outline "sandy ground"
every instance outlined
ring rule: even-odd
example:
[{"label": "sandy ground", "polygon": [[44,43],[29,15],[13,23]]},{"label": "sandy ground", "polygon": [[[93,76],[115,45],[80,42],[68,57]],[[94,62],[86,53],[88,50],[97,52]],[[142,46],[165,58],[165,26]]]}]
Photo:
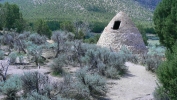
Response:
[{"label": "sandy ground", "polygon": [[[129,69],[128,68],[128,73],[122,77],[121,78],[120,80],[108,80],[107,85],[109,90],[107,94],[107,96],[108,100],[154,100],[152,95],[154,90],[155,90],[156,84],[156,76],[150,72],[146,71],[144,66],[136,65],[132,63],[128,62],[127,61],[126,65]],[[10,75],[13,74],[22,74],[25,72],[34,71],[38,71],[42,73],[47,73],[49,77],[57,81],[61,81],[63,78],[60,77],[60,78],[52,76],[49,74],[48,73],[50,72],[50,68],[48,67],[41,67],[41,69],[33,68],[28,69],[24,69],[19,66],[9,66],[8,74]],[[71,70],[71,72],[75,72],[75,70]],[[0,100],[1,100],[2,96],[0,96]],[[77,67],[76,69],[78,69]]]},{"label": "sandy ground", "polygon": [[109,93],[108,91],[107,96],[112,100],[154,100],[153,97],[153,91],[155,90],[156,84],[156,76],[150,72],[146,71],[144,66],[136,65],[132,63],[128,62],[127,61],[126,66],[130,67],[128,68],[129,72],[119,80],[109,80],[108,83]]}]

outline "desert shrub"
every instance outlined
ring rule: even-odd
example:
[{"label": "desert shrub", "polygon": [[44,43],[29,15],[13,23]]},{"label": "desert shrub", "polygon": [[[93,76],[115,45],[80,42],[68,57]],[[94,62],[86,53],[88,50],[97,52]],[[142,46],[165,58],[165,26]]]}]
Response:
[{"label": "desert shrub", "polygon": [[30,34],[30,36],[28,38],[31,42],[37,45],[41,45],[46,43],[46,37],[38,34],[36,33],[32,33],[34,34]]},{"label": "desert shrub", "polygon": [[31,42],[27,42],[27,46],[29,46],[27,48],[28,54],[32,56],[32,61],[36,63],[36,67],[37,65],[40,69],[40,65],[39,64],[44,62],[44,60],[41,55],[42,55],[43,49],[44,47],[45,49],[45,44],[43,45],[38,45],[34,44]]},{"label": "desert shrub", "polygon": [[52,63],[51,68],[53,72],[53,74],[57,75],[61,75],[65,72],[64,71],[62,67],[64,67],[67,59],[65,54],[61,55],[58,56],[58,57],[53,60],[53,65]]},{"label": "desert shrub", "polygon": [[50,97],[50,91],[52,90],[51,88],[53,87],[50,87],[50,82],[48,77],[44,75],[39,73],[40,72],[26,72],[28,73],[23,73],[25,74],[21,76],[22,83],[22,87],[24,91],[25,94],[29,93],[36,92],[40,94],[48,94]]},{"label": "desert shrub", "polygon": [[40,94],[36,92],[32,92],[31,94],[28,94],[26,98],[20,98],[23,100],[50,100],[47,96],[43,95]]},{"label": "desert shrub", "polygon": [[0,60],[3,60],[4,58],[4,51],[0,50]]},{"label": "desert shrub", "polygon": [[144,60],[146,61],[143,61],[146,66],[146,70],[150,71],[155,72],[160,64],[162,63],[162,59],[164,58],[165,50],[164,48],[153,46],[149,46],[147,55],[144,57]]},{"label": "desert shrub", "polygon": [[[101,75],[104,76],[111,78],[118,78],[119,75],[125,73],[127,69],[128,68],[124,65],[126,60],[132,58],[132,56],[130,56],[126,57],[124,52],[123,54],[121,53],[111,52],[111,51],[105,48],[101,48],[96,46],[96,45],[91,44],[87,44],[79,42],[75,42],[74,45],[72,52],[71,61],[77,62],[80,67],[84,66],[88,66],[90,70],[88,71],[92,72],[96,72]],[[112,69],[117,69],[111,74],[110,72],[112,66]],[[115,75],[116,74],[118,75]]]},{"label": "desert shrub", "polygon": [[28,40],[28,38],[30,34],[29,32],[25,32],[21,34],[19,34],[17,35],[14,41],[14,48],[19,51],[19,54],[22,50],[25,54],[26,52],[26,47],[27,47],[26,43]]},{"label": "desert shrub", "polygon": [[78,92],[77,98],[87,98],[85,97],[89,98],[89,95],[94,96],[94,95],[101,96],[105,95],[107,93],[106,80],[102,77],[99,75],[95,73],[91,74],[93,73],[88,73],[87,70],[88,72],[88,68],[84,67],[86,68],[83,68],[77,71],[76,74],[76,80],[77,80],[76,84],[76,88]]},{"label": "desert shrub", "polygon": [[146,59],[145,63],[146,61],[146,70],[154,72],[156,71],[158,67],[162,62],[162,57],[157,56],[153,55],[155,56],[151,56],[147,55]]},{"label": "desert shrub", "polygon": [[54,48],[56,52],[55,58],[58,57],[59,54],[62,53],[67,52],[68,49],[67,42],[68,41],[72,40],[73,36],[72,33],[67,33],[63,31],[57,31],[53,32],[51,39],[56,43],[55,48]]},{"label": "desert shrub", "polygon": [[57,95],[56,100],[75,100],[73,99],[62,98],[61,96],[58,96]]},{"label": "desert shrub", "polygon": [[97,96],[104,96],[107,92],[106,82],[105,78],[104,78],[99,75],[95,73],[90,73],[89,74],[88,69],[89,68],[85,67],[81,69],[76,72],[75,76],[68,75],[64,76],[64,81],[60,83],[59,87],[58,91],[59,89],[59,95],[60,93],[61,97],[69,98],[79,100],[85,99],[83,100],[88,100],[92,97]]},{"label": "desert shrub", "polygon": [[124,55],[114,53],[110,53],[109,58],[109,60],[108,65],[114,67],[115,68],[122,73],[124,73],[126,70],[126,68],[124,64],[125,64],[126,60],[124,57]]},{"label": "desert shrub", "polygon": [[29,37],[31,33],[26,31],[18,35],[19,40],[20,39],[24,39],[23,40],[28,38]]},{"label": "desert shrub", "polygon": [[165,52],[166,48],[162,46],[158,46],[150,45],[148,47],[148,53],[146,54],[150,55],[154,55],[163,56],[161,57],[165,56]]},{"label": "desert shrub", "polygon": [[14,38],[15,40],[16,33],[12,32],[8,32],[10,33],[3,34],[3,38],[2,43],[9,46],[9,48],[13,48]]},{"label": "desert shrub", "polygon": [[58,90],[61,96],[67,98],[74,98],[77,93],[76,92],[75,86],[74,83],[75,83],[74,78],[70,75],[68,74],[64,76],[64,78],[63,82],[60,82],[58,88]]},{"label": "desert shrub", "polygon": [[111,68],[107,68],[105,72],[106,77],[113,79],[118,79],[120,77],[119,73],[120,75],[119,71],[118,71],[113,67],[109,67]]},{"label": "desert shrub", "polygon": [[22,85],[21,80],[18,76],[13,76],[11,77],[5,81],[5,84],[4,82],[2,87],[0,87],[0,89],[3,93],[3,94],[7,96],[7,100],[16,100],[17,97],[16,94],[19,90],[21,90]]},{"label": "desert shrub", "polygon": [[128,61],[135,63],[138,63],[138,57],[137,59],[136,55],[134,55],[131,51],[126,48],[128,47],[122,46],[119,52],[118,52],[122,57],[120,58],[124,58],[127,62]]},{"label": "desert shrub", "polygon": [[157,76],[159,80],[160,84],[161,84],[170,100],[176,100],[177,98],[176,90],[177,88],[177,73],[176,75],[177,67],[177,58],[176,60],[177,54],[177,48],[176,44],[172,47],[172,51],[168,50],[166,54],[166,61],[165,61],[158,67],[157,72]]},{"label": "desert shrub", "polygon": [[24,63],[24,56],[23,55],[19,55],[18,57],[19,59],[19,63],[22,64]]},{"label": "desert shrub", "polygon": [[17,53],[16,52],[12,52],[9,54],[10,64],[15,64],[16,63]]},{"label": "desert shrub", "polygon": [[[116,53],[105,50],[101,51],[88,50],[86,53],[86,57],[87,57],[86,61],[88,61],[87,64],[90,68],[92,70],[97,72],[101,75],[106,76],[110,78],[118,78],[119,74],[121,74],[125,73],[127,69],[125,65],[124,65],[126,60],[125,60],[123,55]],[[114,68],[115,70],[115,71],[111,73],[110,74],[111,66],[113,70]]]}]

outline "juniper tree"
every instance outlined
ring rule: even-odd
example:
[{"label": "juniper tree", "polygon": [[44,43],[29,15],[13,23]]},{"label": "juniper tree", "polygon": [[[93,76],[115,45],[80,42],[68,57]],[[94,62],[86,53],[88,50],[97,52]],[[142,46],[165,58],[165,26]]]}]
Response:
[{"label": "juniper tree", "polygon": [[176,44],[172,47],[172,51],[168,50],[166,54],[166,61],[165,61],[158,67],[157,72],[157,77],[159,80],[160,84],[160,88],[163,89],[163,93],[168,96],[170,100],[176,100],[177,98],[176,90],[177,88],[177,73],[176,75],[177,67],[177,58],[176,60],[177,54],[177,46]]},{"label": "juniper tree", "polygon": [[177,3],[176,0],[162,0],[157,7],[154,12],[154,16],[153,18],[155,26],[155,30],[158,35],[160,39],[161,44],[162,44],[169,49],[173,49],[171,47],[173,46],[177,39],[177,28],[176,23],[177,25],[177,18],[176,20],[177,14],[177,10],[176,12],[177,6],[176,7]]},{"label": "juniper tree", "polygon": [[36,23],[36,29],[38,34],[47,36],[49,39],[51,37],[52,33],[47,24],[44,20],[39,19]]}]

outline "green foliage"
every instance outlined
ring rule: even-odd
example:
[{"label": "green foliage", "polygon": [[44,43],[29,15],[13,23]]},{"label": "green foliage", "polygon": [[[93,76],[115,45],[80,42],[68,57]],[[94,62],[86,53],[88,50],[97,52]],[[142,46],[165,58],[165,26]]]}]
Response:
[{"label": "green foliage", "polygon": [[140,23],[139,25],[137,25],[138,28],[142,36],[144,42],[147,47],[148,43],[147,41],[149,39],[147,38],[145,29],[144,28]]},{"label": "green foliage", "polygon": [[153,94],[155,98],[155,100],[170,100],[166,93],[165,94],[165,90],[162,86],[158,86],[158,88],[156,88]]},{"label": "green foliage", "polygon": [[6,28],[9,30],[12,28],[12,29],[16,29],[16,31],[20,33],[21,32],[25,29],[24,28],[25,24],[24,21],[22,17],[22,13],[21,15],[19,8],[16,4],[12,4],[6,3],[5,4],[0,6],[0,10],[1,8],[0,13],[1,16],[0,19],[1,17],[0,26],[1,29],[5,27]]},{"label": "green foliage", "polygon": [[177,37],[177,28],[176,23],[177,25],[177,18],[176,20],[177,14],[177,10],[176,12],[177,6],[176,7],[177,3],[176,0],[162,0],[158,6],[157,7],[154,13],[154,18],[153,18],[155,26],[155,30],[158,35],[160,39],[160,43],[162,44],[169,49],[172,50],[172,45],[174,45],[176,41]]},{"label": "green foliage", "polygon": [[46,43],[46,37],[38,34],[36,33],[32,33],[34,34],[30,34],[28,38],[29,40],[30,41],[35,44],[38,45],[42,45]]},{"label": "green foliage", "polygon": [[4,5],[6,9],[6,20],[5,27],[9,28],[7,29],[14,28],[14,26],[13,26],[15,22],[15,20],[20,18],[19,7],[16,5],[15,4],[11,5],[9,3],[5,3],[5,5]]},{"label": "green foliage", "polygon": [[15,29],[16,27],[16,32],[20,33],[23,32],[26,26],[26,24],[22,16],[22,15],[21,13],[19,19],[16,19],[14,25]]},{"label": "green foliage", "polygon": [[36,30],[38,34],[47,36],[49,39],[51,37],[52,33],[47,24],[44,20],[40,19],[36,22]]},{"label": "green foliage", "polygon": [[3,60],[4,58],[4,51],[0,50],[0,60]]},{"label": "green foliage", "polygon": [[5,9],[1,3],[0,5],[0,20],[1,18],[0,23],[0,30],[2,30],[5,24],[6,15],[5,12],[6,14]]},{"label": "green foliage", "polygon": [[177,98],[176,90],[177,88],[177,73],[176,75],[177,67],[177,58],[176,60],[177,54],[177,47],[175,43],[175,46],[172,47],[172,51],[168,50],[166,54],[166,56],[167,60],[162,63],[158,68],[157,72],[157,76],[159,80],[159,81],[164,89],[166,94],[167,94],[170,99],[171,100],[176,100]]},{"label": "green foliage", "polygon": [[91,32],[98,33],[102,33],[102,32],[106,26],[108,24],[104,22],[95,22],[97,21],[89,23],[91,24]]},{"label": "green foliage", "polygon": [[62,22],[56,21],[48,21],[46,22],[48,26],[51,31],[59,30],[60,28],[60,23]]},{"label": "green foliage", "polygon": [[87,38],[89,39],[84,39],[84,42],[87,43],[92,44],[96,44],[99,39],[100,35],[101,34],[98,34],[93,37]]},{"label": "green foliage", "polygon": [[65,31],[72,32],[74,32],[74,26],[72,22],[70,21],[66,21],[61,23],[60,24],[60,28]]},{"label": "green foliage", "polygon": [[74,27],[74,32],[73,32],[75,35],[75,39],[82,39],[86,38],[86,35],[87,37],[90,33],[90,27],[89,23],[88,23],[84,21],[77,21],[73,23]]},{"label": "green foliage", "polygon": [[4,94],[7,96],[7,100],[16,100],[17,96],[16,98],[16,94],[20,89],[21,91],[22,86],[21,79],[17,76],[13,76],[11,77],[5,81],[5,84],[4,82],[2,87],[0,87],[0,89],[3,93]]}]

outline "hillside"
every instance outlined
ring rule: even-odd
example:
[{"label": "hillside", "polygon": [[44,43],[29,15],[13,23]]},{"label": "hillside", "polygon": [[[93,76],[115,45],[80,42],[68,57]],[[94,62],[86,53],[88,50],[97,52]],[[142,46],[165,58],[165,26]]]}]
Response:
[{"label": "hillside", "polygon": [[151,10],[154,10],[155,8],[161,0],[133,0],[139,2],[141,4],[145,7]]},{"label": "hillside", "polygon": [[132,0],[1,0],[0,2],[3,3],[5,2],[14,3],[20,6],[22,12],[24,17],[28,20],[32,20],[36,19],[41,18],[49,20],[82,20],[91,21],[108,22],[117,12],[122,11],[126,12],[133,20],[144,21],[151,21],[153,15],[151,11],[142,6],[138,3]]}]

